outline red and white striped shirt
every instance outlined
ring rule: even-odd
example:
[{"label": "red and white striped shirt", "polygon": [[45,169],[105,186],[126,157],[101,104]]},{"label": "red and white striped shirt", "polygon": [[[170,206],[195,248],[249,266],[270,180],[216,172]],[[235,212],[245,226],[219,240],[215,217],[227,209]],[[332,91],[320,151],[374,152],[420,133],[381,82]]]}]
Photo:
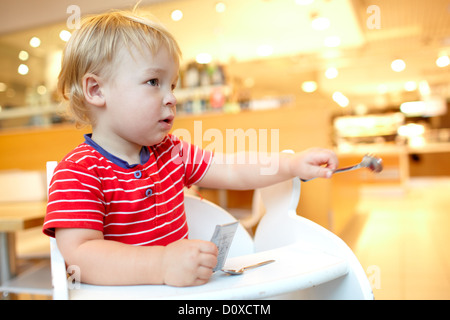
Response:
[{"label": "red and white striped shirt", "polygon": [[84,228],[102,231],[105,239],[113,240],[132,245],[165,245],[187,237],[188,231],[184,208],[184,197],[183,188],[191,186],[201,180],[208,169],[212,159],[212,153],[182,141],[169,134],[159,145],[143,148],[141,152],[141,164],[131,165],[105,151],[87,136],[85,141],[65,157],[56,168],[50,185],[47,212],[43,228],[44,233],[54,237],[55,228]]}]

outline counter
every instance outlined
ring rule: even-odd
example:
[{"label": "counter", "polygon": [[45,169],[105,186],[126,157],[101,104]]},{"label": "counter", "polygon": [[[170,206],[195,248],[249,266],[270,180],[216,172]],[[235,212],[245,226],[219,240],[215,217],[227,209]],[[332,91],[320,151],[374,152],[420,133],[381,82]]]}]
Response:
[{"label": "counter", "polygon": [[406,149],[409,155],[409,173],[411,177],[432,176],[450,176],[450,142],[432,142],[426,141],[422,146],[411,146]]},{"label": "counter", "polygon": [[340,161],[340,167],[343,167],[353,165],[361,161],[363,156],[367,154],[373,154],[383,159],[383,172],[375,174],[368,170],[359,170],[355,172],[355,176],[363,183],[373,184],[373,183],[396,184],[404,185],[409,178],[409,167],[408,150],[407,146],[394,144],[382,143],[378,144],[359,144],[342,146],[336,150]]}]

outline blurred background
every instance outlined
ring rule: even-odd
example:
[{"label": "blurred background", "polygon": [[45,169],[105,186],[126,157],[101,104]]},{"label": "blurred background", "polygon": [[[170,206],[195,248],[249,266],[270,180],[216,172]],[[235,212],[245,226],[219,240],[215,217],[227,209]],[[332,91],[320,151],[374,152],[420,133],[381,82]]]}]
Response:
[{"label": "blurred background", "polygon": [[[300,150],[314,146],[335,148],[342,166],[359,163],[365,153],[374,153],[383,158],[385,170],[376,175],[364,170],[337,175],[330,181],[313,181],[303,184],[298,213],[333,231],[345,240],[358,256],[373,285],[376,299],[450,299],[450,255],[446,246],[448,242],[450,175],[450,114],[448,110],[450,91],[450,0],[143,0],[138,7],[141,12],[151,14],[168,28],[179,42],[183,56],[176,96],[178,100],[176,129],[186,129],[194,134],[194,122],[201,121],[201,130],[217,129],[224,133],[228,129],[254,130],[262,141],[261,130],[279,130],[279,150],[288,149]],[[137,1],[121,0],[100,1],[94,0],[17,0],[0,3],[0,174],[15,171],[44,171],[46,161],[59,160],[83,139],[82,133],[89,132],[89,128],[76,129],[55,91],[63,48],[82,16],[117,9],[131,9]],[[251,215],[252,191],[238,192],[227,190],[198,190],[206,197],[244,217]],[[35,243],[40,234],[37,229],[18,232],[18,254],[30,254],[26,239]],[[250,142],[242,148],[249,149],[253,147]],[[198,139],[205,148],[208,141]]]}]

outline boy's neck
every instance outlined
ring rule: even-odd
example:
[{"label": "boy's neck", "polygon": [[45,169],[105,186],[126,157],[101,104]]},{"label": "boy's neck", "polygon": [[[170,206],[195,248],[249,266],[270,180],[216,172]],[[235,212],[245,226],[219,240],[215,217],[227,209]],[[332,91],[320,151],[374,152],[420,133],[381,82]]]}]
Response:
[{"label": "boy's neck", "polygon": [[92,134],[91,139],[105,150],[111,154],[131,164],[139,164],[141,160],[140,155],[142,148],[142,146],[136,144],[130,143],[122,139],[111,139],[110,137],[106,139],[104,136],[98,133],[96,134],[94,130]]}]

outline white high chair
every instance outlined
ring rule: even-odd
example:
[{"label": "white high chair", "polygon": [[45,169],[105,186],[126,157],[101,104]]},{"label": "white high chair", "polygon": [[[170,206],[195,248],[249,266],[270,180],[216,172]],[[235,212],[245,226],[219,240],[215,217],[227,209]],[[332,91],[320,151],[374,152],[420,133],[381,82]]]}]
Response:
[{"label": "white high chair", "polygon": [[[57,247],[55,239],[51,238],[52,281],[54,290],[54,299],[219,299],[223,300],[238,299],[270,299],[277,298],[292,299],[296,298],[309,299],[373,299],[371,286],[360,264],[352,252],[343,241],[329,231],[306,219],[296,215],[296,208],[300,194],[300,179],[295,179],[260,190],[267,211],[257,228],[254,240],[240,224],[229,252],[226,267],[241,267],[265,260],[274,259],[274,263],[255,269],[246,271],[242,276],[230,276],[220,271],[215,273],[207,284],[201,286],[180,288],[162,285],[118,286],[98,286],[72,282],[74,277],[67,277],[65,262]],[[221,208],[210,202],[190,195],[185,195],[185,208],[190,232],[189,238],[196,239],[210,240],[216,225],[234,221],[234,217]],[[49,162],[47,166],[48,182],[50,180],[57,162]]]}]

